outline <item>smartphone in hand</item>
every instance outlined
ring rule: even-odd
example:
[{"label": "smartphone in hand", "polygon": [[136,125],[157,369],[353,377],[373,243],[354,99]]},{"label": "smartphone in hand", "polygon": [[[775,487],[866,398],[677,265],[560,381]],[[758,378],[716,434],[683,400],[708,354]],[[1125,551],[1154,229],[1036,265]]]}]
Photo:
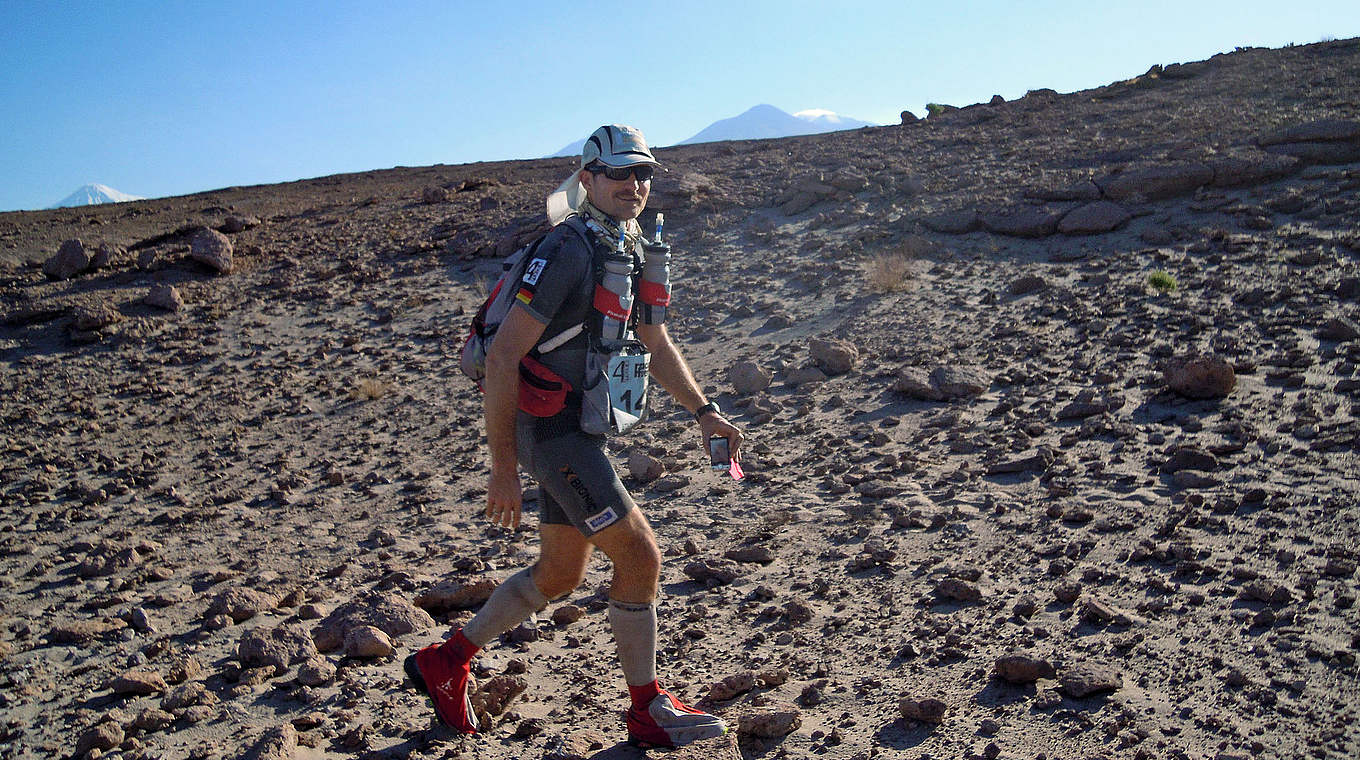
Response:
[{"label": "smartphone in hand", "polygon": [[723,472],[728,470],[731,466],[730,445],[727,438],[714,436],[709,439],[708,444],[711,468],[715,471]]}]

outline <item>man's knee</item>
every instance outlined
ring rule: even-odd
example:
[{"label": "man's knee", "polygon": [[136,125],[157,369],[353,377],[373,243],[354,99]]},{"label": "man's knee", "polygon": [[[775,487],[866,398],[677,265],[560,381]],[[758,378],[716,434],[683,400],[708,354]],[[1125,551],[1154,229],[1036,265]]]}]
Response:
[{"label": "man's knee", "polygon": [[536,566],[534,575],[535,583],[543,595],[550,601],[558,599],[576,589],[584,579],[584,567],[578,569],[559,567],[541,560]]}]

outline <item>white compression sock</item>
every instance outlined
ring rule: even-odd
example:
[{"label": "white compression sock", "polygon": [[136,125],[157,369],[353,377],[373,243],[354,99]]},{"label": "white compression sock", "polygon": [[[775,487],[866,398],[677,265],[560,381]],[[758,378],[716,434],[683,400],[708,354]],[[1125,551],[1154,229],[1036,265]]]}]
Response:
[{"label": "white compression sock", "polygon": [[527,568],[515,574],[499,585],[476,615],[463,629],[463,634],[471,643],[480,648],[485,646],[500,635],[510,630],[547,606],[548,601],[532,581],[531,569]]},{"label": "white compression sock", "polygon": [[657,641],[657,620],[655,603],[637,604],[610,600],[608,615],[616,641],[619,660],[624,672],[626,683],[631,686],[644,685],[656,680],[655,660]]}]

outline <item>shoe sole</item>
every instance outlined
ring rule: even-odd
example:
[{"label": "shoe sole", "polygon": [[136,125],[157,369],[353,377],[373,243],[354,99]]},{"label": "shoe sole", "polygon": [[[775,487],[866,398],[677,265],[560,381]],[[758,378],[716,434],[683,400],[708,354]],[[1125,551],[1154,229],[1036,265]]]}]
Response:
[{"label": "shoe sole", "polygon": [[[410,654],[403,662],[403,670],[418,691],[426,695],[435,711],[437,717],[439,717],[438,709],[434,702],[434,697],[430,694],[427,686],[419,671],[416,661],[416,654]],[[478,732],[480,727],[475,714],[469,706],[468,715],[474,726],[472,731],[463,731],[459,729],[453,729],[465,734],[474,734]],[[449,725],[440,717],[440,724]],[[472,683],[469,679],[469,689],[473,688]]]},{"label": "shoe sole", "polygon": [[696,736],[679,743],[666,743],[662,744],[631,736],[628,739],[626,743],[639,749],[676,749],[696,742],[720,737],[727,734],[730,729],[724,722],[722,731],[708,735]]}]

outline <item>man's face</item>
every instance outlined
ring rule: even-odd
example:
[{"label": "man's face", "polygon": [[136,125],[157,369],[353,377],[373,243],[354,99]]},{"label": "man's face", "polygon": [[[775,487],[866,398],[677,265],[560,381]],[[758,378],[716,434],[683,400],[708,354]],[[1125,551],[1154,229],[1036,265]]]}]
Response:
[{"label": "man's face", "polygon": [[625,180],[611,180],[603,173],[594,173],[584,169],[580,171],[580,180],[591,203],[610,217],[620,222],[635,218],[644,210],[650,190],[650,181],[639,182],[632,173]]}]

